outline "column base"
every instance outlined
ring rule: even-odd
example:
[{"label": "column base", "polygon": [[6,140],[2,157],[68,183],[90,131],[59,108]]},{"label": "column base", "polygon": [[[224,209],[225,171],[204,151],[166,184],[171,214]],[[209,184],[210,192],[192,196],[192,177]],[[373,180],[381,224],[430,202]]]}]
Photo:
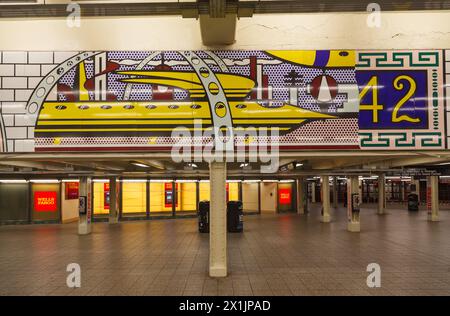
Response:
[{"label": "column base", "polygon": [[225,267],[210,267],[209,272],[210,277],[226,277],[227,275],[227,268]]},{"label": "column base", "polygon": [[428,214],[428,221],[433,222],[439,222],[440,220],[438,215]]},{"label": "column base", "polygon": [[301,209],[297,211],[297,214],[302,215],[306,214],[305,213],[305,210],[303,209]]},{"label": "column base", "polygon": [[323,223],[329,223],[331,220],[331,218],[329,214],[325,214],[327,215],[322,215],[320,221]]},{"label": "column base", "polygon": [[379,215],[385,215],[386,214],[384,209],[382,210],[378,210],[377,213]]},{"label": "column base", "polygon": [[109,224],[117,224],[119,222],[117,217],[109,217]]},{"label": "column base", "polygon": [[86,224],[79,224],[78,227],[78,234],[81,235],[87,235],[91,233],[91,226]]},{"label": "column base", "polygon": [[348,231],[351,232],[360,232],[360,223],[358,222],[349,222],[347,228]]}]

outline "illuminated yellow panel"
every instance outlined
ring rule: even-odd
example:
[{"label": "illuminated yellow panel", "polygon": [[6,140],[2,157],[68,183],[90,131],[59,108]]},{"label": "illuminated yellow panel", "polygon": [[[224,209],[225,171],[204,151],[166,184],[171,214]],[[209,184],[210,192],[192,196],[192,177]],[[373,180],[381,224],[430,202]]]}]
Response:
[{"label": "illuminated yellow panel", "polygon": [[181,211],[196,211],[197,207],[196,206],[196,183],[179,183],[180,192],[181,198]]},{"label": "illuminated yellow panel", "polygon": [[94,214],[109,214],[109,209],[105,209],[104,206],[104,183],[94,182],[93,184],[94,192],[93,201],[94,199],[93,205],[94,203]]},{"label": "illuminated yellow panel", "polygon": [[206,200],[209,201],[210,199],[210,183],[208,182],[200,182],[199,185],[199,196],[200,194],[199,200],[202,201]]},{"label": "illuminated yellow panel", "polygon": [[164,191],[164,182],[153,182],[151,183],[150,184],[150,213],[158,212],[171,213],[173,208],[169,207],[165,207],[164,200],[165,202],[164,196],[165,192]]},{"label": "illuminated yellow panel", "polygon": [[122,187],[123,192],[122,195],[123,198],[122,203],[122,213],[146,213],[146,183],[128,182],[123,182]]},{"label": "illuminated yellow panel", "polygon": [[235,201],[239,200],[239,184],[236,182],[231,182],[233,183],[228,183],[229,200],[231,201]]}]

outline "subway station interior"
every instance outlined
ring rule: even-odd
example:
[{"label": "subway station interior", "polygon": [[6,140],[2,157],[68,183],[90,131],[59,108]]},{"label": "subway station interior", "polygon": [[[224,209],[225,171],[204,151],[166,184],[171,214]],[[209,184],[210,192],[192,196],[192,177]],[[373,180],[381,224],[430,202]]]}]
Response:
[{"label": "subway station interior", "polygon": [[[450,5],[448,1],[309,1],[194,0],[170,1],[121,1],[20,0],[0,2],[0,295],[301,296],[450,295]],[[68,286],[66,266],[76,262],[82,270],[81,286]],[[381,267],[381,283],[368,284],[369,265]]]}]

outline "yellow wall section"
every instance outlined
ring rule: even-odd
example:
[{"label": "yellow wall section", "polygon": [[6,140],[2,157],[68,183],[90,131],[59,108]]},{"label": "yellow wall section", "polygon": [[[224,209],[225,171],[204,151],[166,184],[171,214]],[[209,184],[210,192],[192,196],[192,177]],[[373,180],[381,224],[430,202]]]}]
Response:
[{"label": "yellow wall section", "polygon": [[96,182],[93,183],[94,192],[93,201],[94,199],[93,205],[94,203],[94,214],[109,214],[109,209],[104,209],[104,183]]},{"label": "yellow wall section", "polygon": [[259,183],[243,183],[242,186],[243,208],[244,212],[257,212],[258,210],[258,189]]},{"label": "yellow wall section", "polygon": [[130,182],[123,182],[122,187],[123,192],[122,194],[123,198],[122,205],[122,213],[146,213],[146,183]]},{"label": "yellow wall section", "polygon": [[196,183],[179,183],[178,186],[181,191],[181,192],[178,193],[181,194],[181,211],[196,211],[197,207],[196,206]]},{"label": "yellow wall section", "polygon": [[209,201],[210,199],[210,183],[208,182],[200,182],[199,185],[199,193],[200,197],[199,200],[202,201],[206,200]]},{"label": "yellow wall section", "polygon": [[229,190],[228,188],[229,194],[228,192],[230,201],[235,201],[239,200],[239,183],[235,182],[230,182],[229,184],[228,182]]}]

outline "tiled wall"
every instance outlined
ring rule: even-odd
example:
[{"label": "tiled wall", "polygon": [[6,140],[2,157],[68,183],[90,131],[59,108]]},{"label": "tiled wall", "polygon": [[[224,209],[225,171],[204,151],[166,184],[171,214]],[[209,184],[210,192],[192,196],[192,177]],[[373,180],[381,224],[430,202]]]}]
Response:
[{"label": "tiled wall", "polygon": [[[27,116],[25,108],[28,100],[34,89],[43,77],[61,62],[76,54],[75,52],[39,52],[5,51],[0,53],[0,110],[2,114],[4,127],[7,140],[7,151],[12,152],[25,152],[34,151],[34,130],[35,122]],[[55,99],[56,95],[51,93],[47,99],[50,100]]]}]

